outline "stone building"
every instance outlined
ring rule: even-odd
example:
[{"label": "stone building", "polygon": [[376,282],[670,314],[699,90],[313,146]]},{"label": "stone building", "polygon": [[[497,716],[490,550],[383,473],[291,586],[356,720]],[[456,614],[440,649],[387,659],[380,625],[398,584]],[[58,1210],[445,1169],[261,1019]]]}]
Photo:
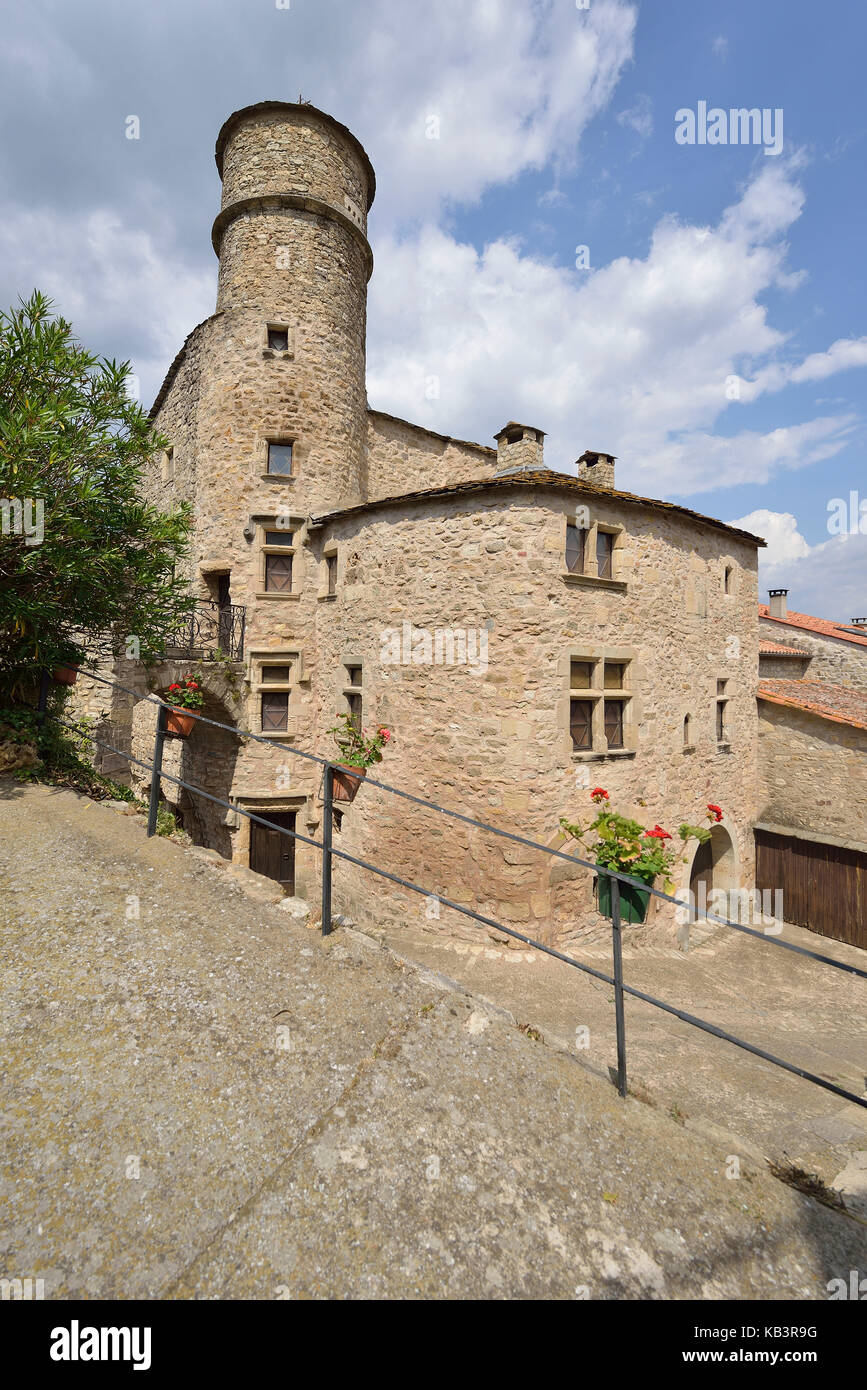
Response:
[{"label": "stone building", "polygon": [[788,610],[786,590],[771,590],[769,605],[759,605],[760,654],[758,687],[760,803],[756,832],[758,878],[761,887],[774,887],[783,893],[786,919],[864,947],[867,942],[867,622],[855,618],[848,625]]},{"label": "stone building", "polygon": [[[494,435],[496,448],[452,438],[368,408],[365,383],[366,290],[373,260],[365,231],[376,184],[367,154],[346,127],[308,104],[265,102],[234,113],[220,131],[215,152],[224,192],[212,234],[220,272],[216,312],[190,334],[168,372],[151,414],[170,446],[147,483],[150,497],[166,507],[188,498],[195,518],[191,579],[201,603],[202,623],[185,647],[207,659],[219,645],[229,660],[204,662],[208,714],[266,736],[265,745],[198,728],[186,743],[174,743],[167,767],[212,792],[318,840],[323,826],[319,767],[295,752],[336,753],[329,731],[339,711],[393,730],[380,778],[409,792],[556,846],[559,816],[590,819],[589,788],[602,783],[617,808],[652,825],[701,820],[709,801],[726,811],[709,849],[679,866],[680,885],[749,886],[754,882],[753,826],[759,803],[756,703],[758,660],[757,537],[687,509],[617,490],[613,455],[583,448],[573,476],[545,468],[543,430],[510,421]],[[335,845],[505,922],[562,943],[597,922],[589,875],[379,791],[368,783],[337,819]],[[272,859],[267,833],[209,803],[193,806],[165,782],[165,798],[179,807],[194,838],[308,896],[317,892],[319,854],[299,842],[296,855]],[[477,931],[451,912],[337,861],[334,906],[372,924],[390,915],[442,931]],[[152,735],[153,705],[119,696],[110,716],[146,758]],[[192,662],[185,658],[156,671],[151,686],[161,689]],[[127,663],[122,678],[146,690],[145,676]]]}]

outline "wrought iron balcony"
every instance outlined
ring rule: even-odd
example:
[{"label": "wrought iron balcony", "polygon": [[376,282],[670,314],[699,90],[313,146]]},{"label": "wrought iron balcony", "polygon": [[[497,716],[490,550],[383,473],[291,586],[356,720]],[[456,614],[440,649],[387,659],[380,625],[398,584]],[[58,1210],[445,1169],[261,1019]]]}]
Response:
[{"label": "wrought iron balcony", "polygon": [[166,635],[164,651],[166,657],[182,657],[186,659],[206,661],[221,658],[232,661],[243,660],[246,607],[239,605],[222,605],[215,601],[199,602],[190,616],[177,629]]}]

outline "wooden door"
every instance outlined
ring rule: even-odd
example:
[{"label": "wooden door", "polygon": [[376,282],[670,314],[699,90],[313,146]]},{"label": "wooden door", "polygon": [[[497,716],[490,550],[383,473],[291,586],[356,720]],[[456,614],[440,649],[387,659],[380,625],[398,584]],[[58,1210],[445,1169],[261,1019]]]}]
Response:
[{"label": "wooden door", "polygon": [[[278,830],[251,821],[251,834],[249,866],[253,871],[273,879],[280,883],[290,894],[294,893],[295,883],[295,839],[290,835],[283,834]],[[273,812],[261,811],[262,815],[275,825],[294,832],[297,812]]]},{"label": "wooden door", "polygon": [[867,949],[867,855],[859,851],[756,829],[756,883],[759,890],[782,890],[784,920],[806,927],[823,935]]}]

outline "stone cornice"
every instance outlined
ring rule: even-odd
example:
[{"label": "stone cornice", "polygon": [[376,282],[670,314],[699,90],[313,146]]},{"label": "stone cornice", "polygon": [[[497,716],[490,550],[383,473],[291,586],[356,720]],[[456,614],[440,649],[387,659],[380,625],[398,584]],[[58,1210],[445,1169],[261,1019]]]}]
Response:
[{"label": "stone cornice", "polygon": [[229,205],[220,212],[214,222],[212,232],[212,244],[218,258],[224,233],[229,224],[240,216],[271,211],[281,208],[293,208],[333,220],[350,232],[362,248],[367,264],[367,277],[369,281],[373,268],[373,254],[366,237],[357,225],[345,212],[322,200],[293,192],[259,195],[239,200]]}]

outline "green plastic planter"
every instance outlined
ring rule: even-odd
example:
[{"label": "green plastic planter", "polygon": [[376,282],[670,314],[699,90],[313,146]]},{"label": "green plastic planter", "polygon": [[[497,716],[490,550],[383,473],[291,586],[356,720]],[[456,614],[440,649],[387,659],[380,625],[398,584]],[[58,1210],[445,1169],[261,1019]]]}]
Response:
[{"label": "green plastic planter", "polygon": [[[650,891],[638,888],[620,881],[620,916],[622,922],[635,923],[644,923],[650,898]],[[598,874],[598,911],[608,918],[612,918],[611,899],[611,879],[607,875]]]}]

